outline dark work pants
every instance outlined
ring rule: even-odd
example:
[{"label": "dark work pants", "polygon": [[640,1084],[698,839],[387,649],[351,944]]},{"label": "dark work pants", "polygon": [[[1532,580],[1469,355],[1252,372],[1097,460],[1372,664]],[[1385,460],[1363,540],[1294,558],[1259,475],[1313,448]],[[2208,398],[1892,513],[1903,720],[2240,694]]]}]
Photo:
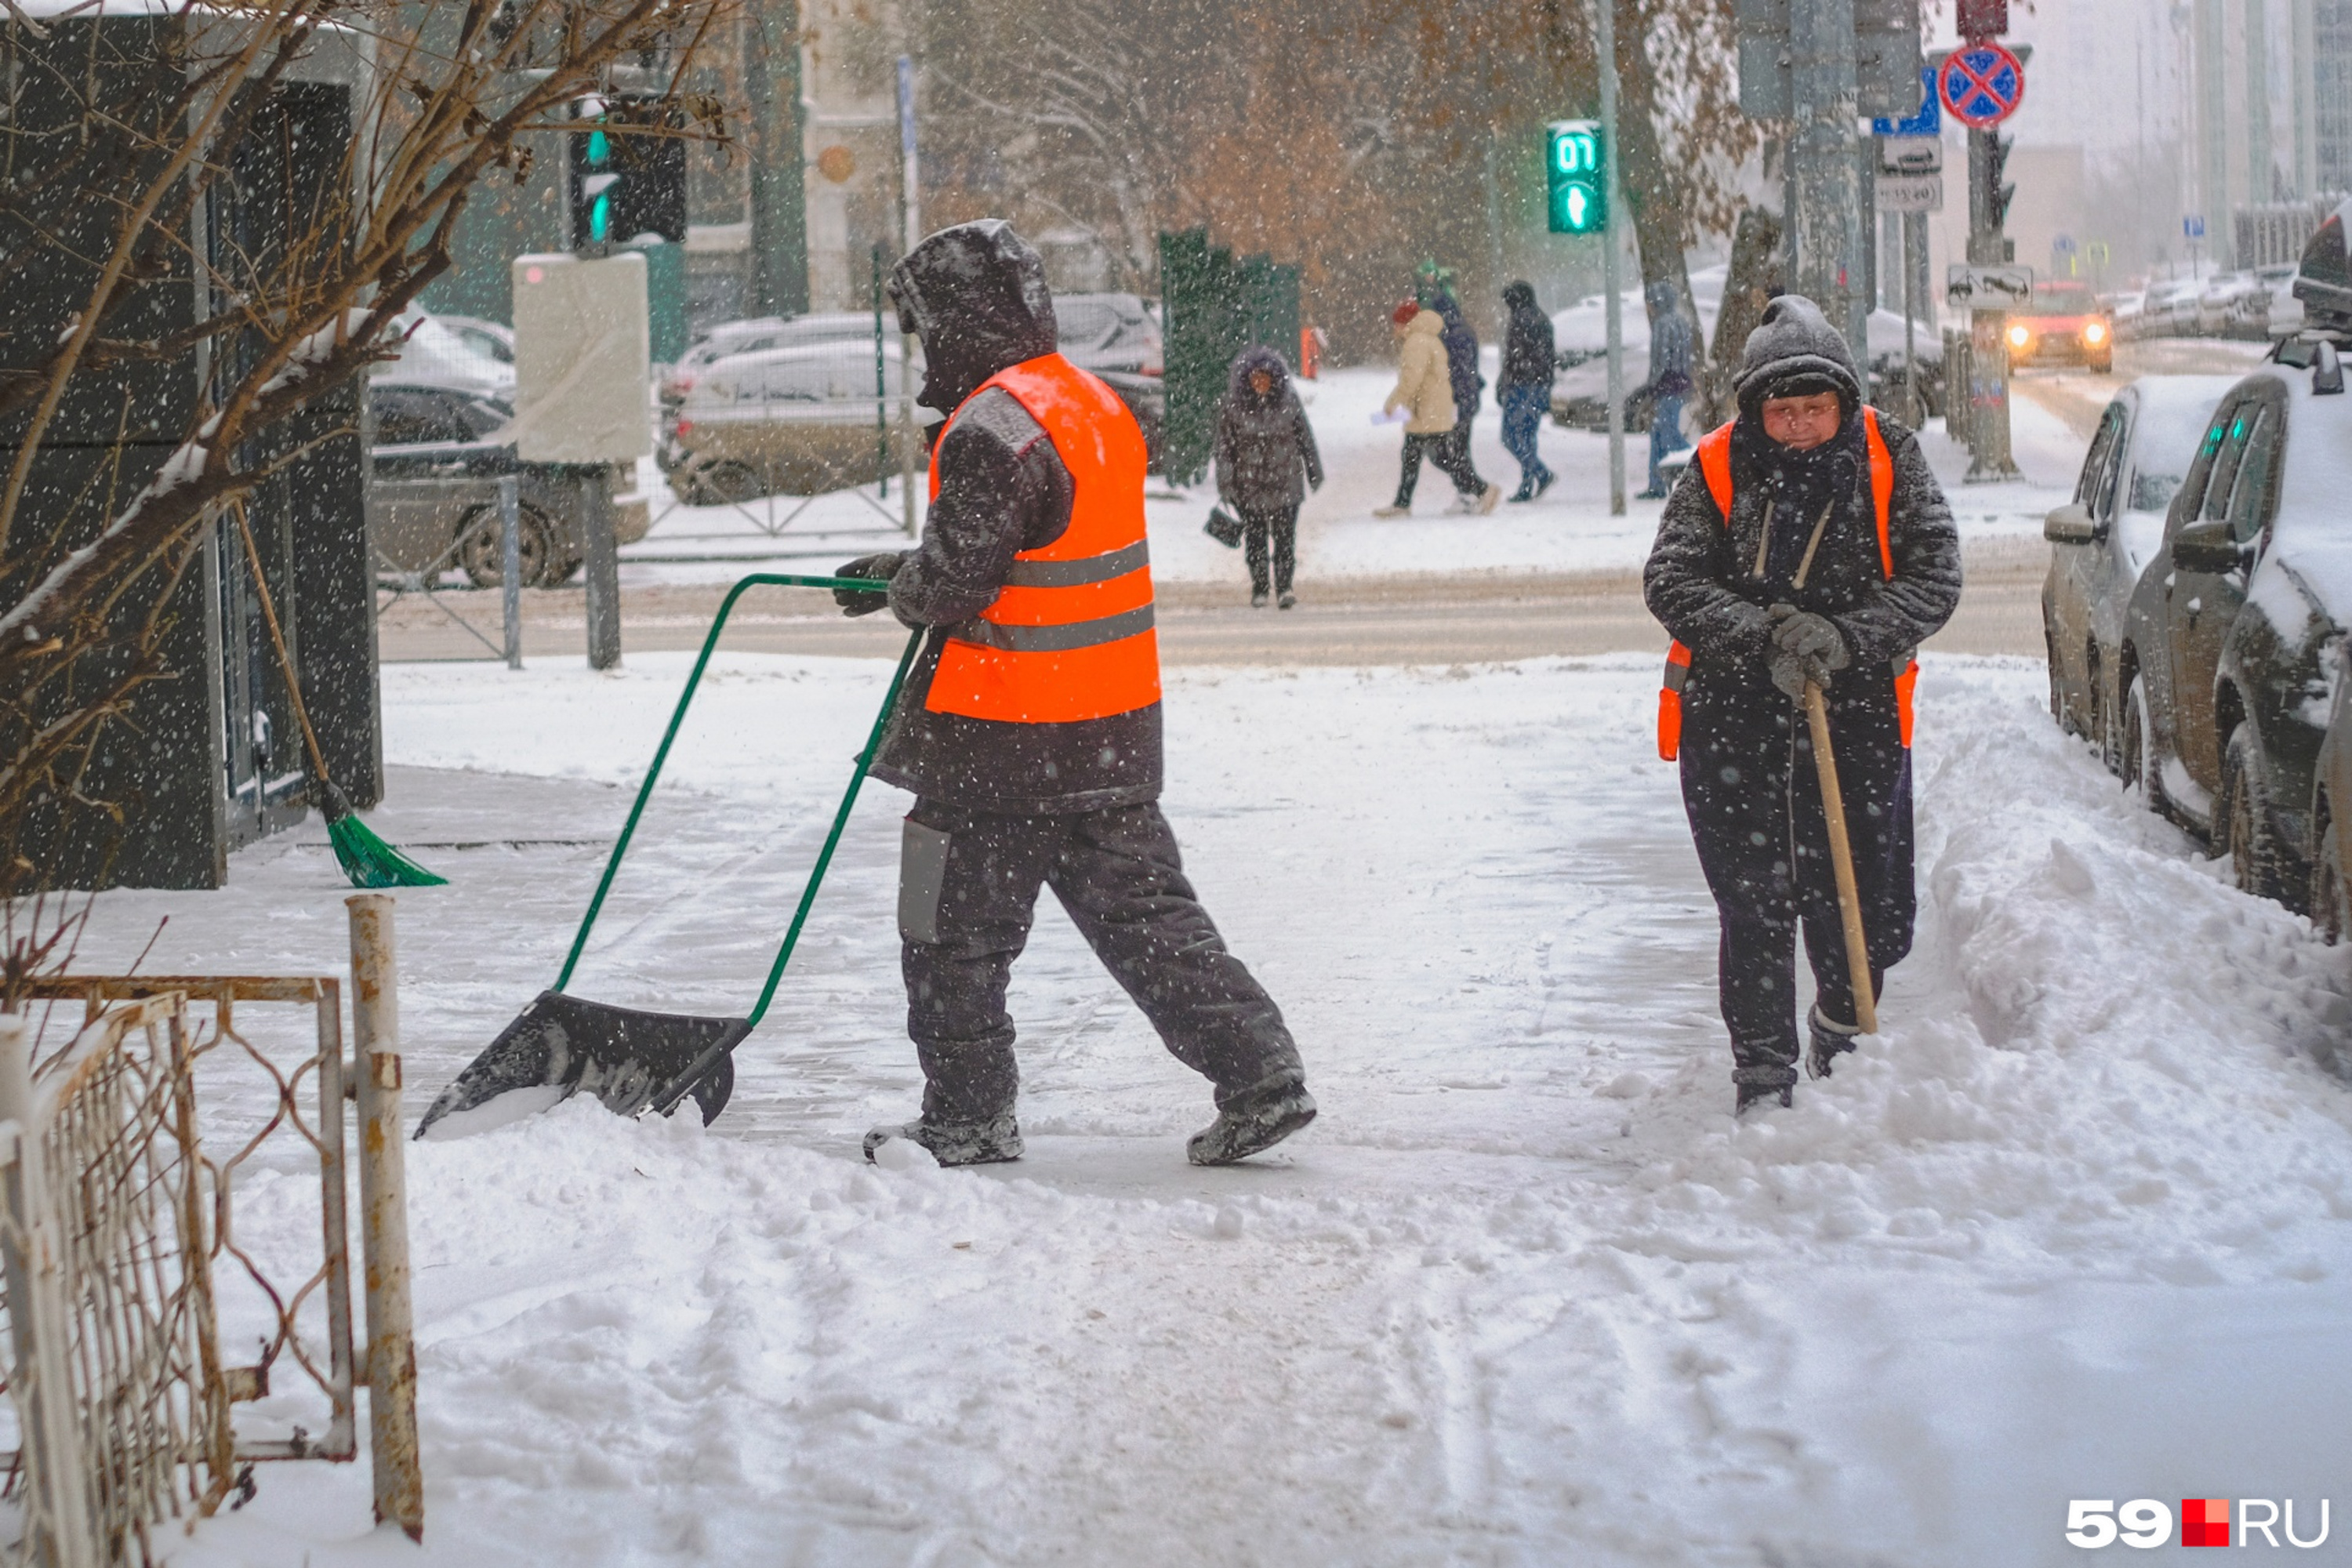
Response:
[{"label": "dark work pants", "polygon": [[1240,516],[1245,529],[1245,557],[1255,594],[1263,595],[1268,592],[1268,553],[1271,542],[1273,591],[1278,595],[1290,592],[1294,584],[1297,506],[1279,510],[1264,511],[1244,510]]},{"label": "dark work pants", "polygon": [[1152,1024],[1171,1055],[1213,1080],[1218,1105],[1279,1073],[1304,1081],[1299,1057],[1275,1003],[1225,946],[1182,871],[1175,836],[1155,803],[1071,814],[1016,816],[983,815],[923,798],[905,820],[899,913],[909,1031],[927,1080],[923,1113],[926,1121],[976,1121],[1013,1110],[1018,1086],[1013,1025],[1004,1005],[1011,966],[1024,948],[1040,888],[1050,886],[1083,937]]},{"label": "dark work pants", "polygon": [[1465,417],[1450,430],[1425,434],[1407,434],[1404,438],[1401,476],[1394,505],[1409,509],[1416,489],[1423,455],[1452,480],[1458,494],[1473,498],[1484,493],[1484,482],[1476,473],[1469,453],[1470,418]]},{"label": "dark work pants", "polygon": [[[1704,873],[1719,909],[1719,1005],[1732,1041],[1737,1082],[1776,1086],[1794,1082],[1799,1048],[1794,967],[1796,937],[1801,928],[1822,1012],[1839,1023],[1853,1024],[1855,1012],[1816,767],[1802,709],[1764,680],[1712,689],[1697,671],[1686,690],[1680,769],[1685,805]],[[1916,913],[1909,752],[1901,743],[1891,676],[1848,670],[1828,694],[1832,742],[1875,990],[1885,970],[1909,952]]]}]

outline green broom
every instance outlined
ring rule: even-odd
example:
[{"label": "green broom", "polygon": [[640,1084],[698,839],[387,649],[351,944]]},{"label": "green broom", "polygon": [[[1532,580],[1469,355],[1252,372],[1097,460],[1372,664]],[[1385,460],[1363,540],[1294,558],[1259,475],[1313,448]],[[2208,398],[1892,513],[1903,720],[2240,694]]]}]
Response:
[{"label": "green broom", "polygon": [[363,889],[445,885],[447,879],[425,868],[367,827],[329,776],[300,691],[299,683],[282,633],[256,542],[241,502],[233,507],[264,618],[287,685],[289,699],[304,739],[321,800],[317,802],[326,817],[330,840],[343,871],[353,886]]}]

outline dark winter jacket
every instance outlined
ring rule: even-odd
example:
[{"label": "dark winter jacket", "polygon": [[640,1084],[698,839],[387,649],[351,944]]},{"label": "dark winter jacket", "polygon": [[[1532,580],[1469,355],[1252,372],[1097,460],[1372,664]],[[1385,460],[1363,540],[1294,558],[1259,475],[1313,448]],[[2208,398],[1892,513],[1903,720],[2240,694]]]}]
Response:
[{"label": "dark winter jacket", "polygon": [[1475,334],[1463,315],[1458,303],[1449,292],[1440,292],[1433,308],[1444,321],[1444,341],[1446,351],[1451,391],[1458,422],[1466,422],[1477,413],[1486,382],[1479,369],[1479,344]]},{"label": "dark winter jacket", "polygon": [[[1693,652],[1693,682],[1758,688],[1759,700],[1772,700],[1766,661],[1771,626],[1768,607],[1782,602],[1827,616],[1844,637],[1853,662],[1839,685],[1891,683],[1892,663],[1941,627],[1957,604],[1962,580],[1958,541],[1948,504],[1914,435],[1889,418],[1879,418],[1895,468],[1888,529],[1895,575],[1882,574],[1853,364],[1843,340],[1808,300],[1788,295],[1774,302],[1750,340],[1738,380],[1740,410],[1732,437],[1733,509],[1727,526],[1694,463],[1667,500],[1644,576],[1645,602],[1669,632]],[[1845,426],[1831,442],[1808,453],[1795,453],[1763,436],[1759,408],[1764,388],[1793,378],[1822,377],[1853,398]],[[1815,524],[1826,506],[1831,515],[1801,589],[1793,581]]]},{"label": "dark winter jacket", "polygon": [[929,374],[920,401],[954,415],[936,446],[940,483],[919,548],[901,556],[888,587],[889,608],[908,627],[933,627],[908,682],[873,770],[874,776],[922,796],[987,813],[1081,812],[1157,799],[1163,776],[1160,705],[1103,719],[1070,723],[1020,724],[929,711],[925,706],[946,627],[971,618],[993,602],[1008,579],[1015,552],[1048,546],[1069,527],[1075,484],[1044,429],[1014,398],[999,388],[971,394],[998,370],[1054,352],[1057,332],[1037,255],[1002,220],[988,220],[939,230],[898,263],[889,285],[905,323],[919,328]]},{"label": "dark winter jacket", "polygon": [[[1284,361],[1275,350],[1260,345],[1246,350],[1234,361],[1227,395],[1220,411],[1215,443],[1215,465],[1219,499],[1243,513],[1273,513],[1298,506],[1309,487],[1320,488],[1324,475],[1316,439]],[[1250,385],[1250,377],[1260,371],[1272,376],[1271,389],[1262,399]]]},{"label": "dark winter jacket", "polygon": [[1534,290],[1528,283],[1518,280],[1505,289],[1503,297],[1509,311],[1498,386],[1498,395],[1527,386],[1549,391],[1555,378],[1556,344],[1553,325],[1538,307]]},{"label": "dark winter jacket", "polygon": [[1694,343],[1691,327],[1677,305],[1675,291],[1670,284],[1663,282],[1652,284],[1645,293],[1651,312],[1650,368],[1652,388],[1658,394],[1669,396],[1685,395],[1692,390]]}]

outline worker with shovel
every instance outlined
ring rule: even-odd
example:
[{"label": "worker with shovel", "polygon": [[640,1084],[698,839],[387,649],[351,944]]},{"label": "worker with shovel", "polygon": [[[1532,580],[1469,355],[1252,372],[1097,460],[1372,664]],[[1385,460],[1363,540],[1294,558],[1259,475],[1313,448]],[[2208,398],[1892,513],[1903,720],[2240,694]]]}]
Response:
[{"label": "worker with shovel", "polygon": [[1916,910],[1909,750],[1916,648],[1951,616],[1961,588],[1960,552],[1948,506],[1913,434],[1867,406],[1849,346],[1811,300],[1785,295],[1769,305],[1736,374],[1737,418],[1706,437],[1667,501],[1645,574],[1645,601],[1674,637],[1660,708],[1660,752],[1679,763],[1686,813],[1720,921],[1719,996],[1735,1060],[1736,1110],[1791,1098],[1799,1056],[1793,944],[1801,926],[1815,983],[1805,1064],[1817,1078],[1874,1023],[1883,973],[1909,952]]},{"label": "worker with shovel", "polygon": [[922,339],[928,370],[920,402],[949,417],[932,455],[932,502],[919,549],[854,560],[838,575],[876,580],[873,592],[835,591],[850,616],[888,608],[907,626],[930,628],[872,772],[918,796],[904,826],[898,910],[910,1032],[927,1083],[919,1119],[867,1134],[867,1157],[894,1137],[914,1140],[945,1165],[1019,1158],[1013,1026],[1004,1005],[1011,966],[1024,947],[1040,887],[1051,887],[1079,931],[1180,1059],[1212,1079],[1219,1114],[1187,1147],[1194,1163],[1224,1164],[1270,1147],[1314,1118],[1298,1055],[1276,1004],[1225,946],[1182,871],[1175,837],[1157,804],[1162,783],[1160,691],[1142,497],[1147,457],[1137,423],[1108,386],[1064,360],[1039,256],[1004,223],[989,219],[937,231],[898,263],[887,286],[903,330]]}]

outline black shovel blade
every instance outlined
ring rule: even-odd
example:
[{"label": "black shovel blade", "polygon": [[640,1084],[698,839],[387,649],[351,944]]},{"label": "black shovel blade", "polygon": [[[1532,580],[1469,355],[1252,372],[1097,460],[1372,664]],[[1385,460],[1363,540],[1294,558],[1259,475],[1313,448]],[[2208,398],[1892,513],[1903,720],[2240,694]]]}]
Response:
[{"label": "black shovel blade", "polygon": [[[445,1118],[457,1117],[437,1137],[480,1130],[544,1109],[582,1090],[593,1094],[615,1113],[632,1117],[653,1106],[667,1112],[689,1094],[699,1105],[706,1126],[725,1107],[732,1087],[731,1049],[751,1032],[749,1020],[671,1015],[621,1008],[548,990],[542,993],[431,1103],[415,1136],[422,1138]],[[510,1094],[527,1096],[487,1117],[467,1116]]]}]

